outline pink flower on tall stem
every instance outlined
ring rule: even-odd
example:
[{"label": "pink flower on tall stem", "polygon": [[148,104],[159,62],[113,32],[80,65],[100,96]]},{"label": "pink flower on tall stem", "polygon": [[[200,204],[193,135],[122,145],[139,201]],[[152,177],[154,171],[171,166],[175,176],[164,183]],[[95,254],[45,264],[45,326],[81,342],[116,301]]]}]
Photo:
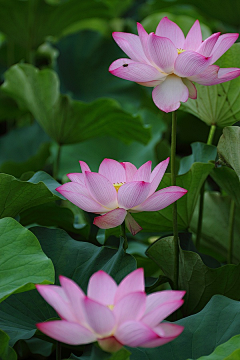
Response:
[{"label": "pink flower on tall stem", "polygon": [[98,173],[92,172],[85,162],[80,161],[82,173],[72,173],[67,175],[71,182],[66,183],[55,189],[67,199],[85,211],[103,215],[94,219],[94,224],[103,229],[113,228],[122,224],[125,220],[127,228],[134,235],[142,229],[130,214],[145,211],[158,211],[168,206],[183,196],[188,191],[178,186],[171,186],[155,192],[165,172],[169,162],[169,157],[156,166],[151,173],[151,161],[146,162],[138,170],[131,162],[124,162],[120,163],[111,159],[104,159],[100,165]]},{"label": "pink flower on tall stem", "polygon": [[106,351],[113,352],[118,351],[123,345],[127,345],[131,347],[156,347],[164,344],[174,339],[183,331],[183,327],[172,323],[165,322],[160,324],[163,319],[167,317],[182,305],[185,291],[175,291],[169,290],[156,292],[147,296],[145,292],[144,282],[143,269],[137,269],[124,278],[118,286],[114,280],[108,274],[101,270],[92,275],[89,281],[87,292],[87,297],[74,281],[62,276],[59,277],[61,286],[51,285],[36,285],[38,291],[43,297],[57,312],[62,320],[45,322],[37,324],[37,328],[44,333],[52,338],[67,344],[74,345],[86,344],[97,341],[102,348]]},{"label": "pink flower on tall stem", "polygon": [[234,79],[240,75],[240,69],[236,68],[226,68],[220,69],[218,65],[212,65],[231,47],[238,37],[238,33],[220,35],[220,33],[215,33],[203,41],[199,22],[197,19],[185,38],[181,29],[175,23],[164,17],[158,25],[155,33],[148,34],[140,23],[137,24],[138,30],[138,36],[133,34],[121,32],[114,32],[113,37],[117,44],[130,58],[122,58],[115,61],[111,64],[109,70],[112,74],[121,78],[135,82],[148,87],[154,87],[152,94],[153,100],[157,107],[166,112],[174,111],[179,108],[181,102],[186,102],[188,98],[197,99],[197,92],[193,82],[203,85],[214,85]]}]

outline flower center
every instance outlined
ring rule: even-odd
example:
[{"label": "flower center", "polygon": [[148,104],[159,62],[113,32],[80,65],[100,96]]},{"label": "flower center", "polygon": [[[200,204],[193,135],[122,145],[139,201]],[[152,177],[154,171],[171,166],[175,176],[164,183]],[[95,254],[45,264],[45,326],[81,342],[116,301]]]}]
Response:
[{"label": "flower center", "polygon": [[179,54],[180,54],[185,51],[186,51],[186,50],[179,48],[177,48],[178,55]]},{"label": "flower center", "polygon": [[114,183],[113,185],[118,193],[119,188],[125,183],[119,182],[121,183]]},{"label": "flower center", "polygon": [[113,311],[114,305],[107,305],[107,306],[111,311],[112,309]]}]

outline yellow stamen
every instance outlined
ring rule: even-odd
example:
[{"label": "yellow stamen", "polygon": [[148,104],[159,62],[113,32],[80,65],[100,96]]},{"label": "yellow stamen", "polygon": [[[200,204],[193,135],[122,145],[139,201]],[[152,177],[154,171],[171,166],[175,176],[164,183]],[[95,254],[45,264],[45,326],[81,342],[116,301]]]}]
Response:
[{"label": "yellow stamen", "polygon": [[114,183],[113,185],[115,188],[118,193],[119,188],[125,183],[120,183],[122,182],[118,183]]},{"label": "yellow stamen", "polygon": [[107,305],[111,311],[112,309],[113,311],[114,305]]},{"label": "yellow stamen", "polygon": [[180,54],[185,51],[187,50],[177,48],[178,55],[179,54]]}]

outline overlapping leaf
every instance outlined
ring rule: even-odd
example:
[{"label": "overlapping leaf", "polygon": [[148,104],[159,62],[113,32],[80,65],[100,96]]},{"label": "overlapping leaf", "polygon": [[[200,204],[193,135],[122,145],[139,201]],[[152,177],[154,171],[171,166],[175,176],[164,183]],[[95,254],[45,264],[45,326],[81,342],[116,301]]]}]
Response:
[{"label": "overlapping leaf", "polygon": [[127,143],[135,140],[146,144],[150,139],[150,129],[143,127],[140,116],[134,116],[124,111],[116,101],[112,99],[99,99],[89,104],[78,101],[73,101],[67,96],[60,95],[59,90],[59,81],[57,75],[54,71],[47,69],[40,71],[32,66],[25,64],[12,66],[5,74],[5,81],[1,89],[15,99],[21,107],[29,110],[47,133],[51,137],[60,144],[68,144],[75,143],[99,136],[109,135],[118,138]]},{"label": "overlapping leaf", "polygon": [[[233,299],[238,300],[240,299],[240,265],[227,265],[217,268],[210,268],[204,264],[201,258],[197,253],[190,251],[185,251],[180,248],[179,273],[179,288],[185,290],[186,290],[185,301],[182,310],[185,317],[201,310],[206,305],[213,295],[217,294],[221,294]],[[174,258],[172,255],[174,252],[174,244],[173,237],[167,237],[159,240],[150,246],[146,253],[149,257],[155,261],[167,277],[169,277],[173,282],[174,275],[173,271],[174,267]]]},{"label": "overlapping leaf", "polygon": [[38,172],[28,181],[23,181],[19,180],[12,176],[7,174],[0,174],[0,191],[1,195],[0,200],[0,218],[9,216],[14,217],[23,211],[32,207],[53,201],[62,198],[55,190],[59,185],[51,176],[43,172]]},{"label": "overlapping leaf", "polygon": [[[206,86],[195,84],[197,89],[197,100],[188,99],[186,103],[182,104],[182,109],[193,114],[209,125],[213,125],[214,124],[220,127],[225,127],[236,123],[240,118],[240,79],[239,77],[235,79],[221,84],[210,86]],[[216,64],[223,68],[240,67],[240,44],[234,44],[217,62]]]},{"label": "overlapping leaf", "polygon": [[0,279],[0,302],[7,298],[10,295],[14,293],[27,291],[35,288],[34,284],[39,283],[53,283],[55,276],[53,265],[51,261],[43,252],[37,239],[30,231],[23,227],[15,220],[11,218],[5,218],[0,220],[0,250],[1,254],[0,263],[1,272]]}]

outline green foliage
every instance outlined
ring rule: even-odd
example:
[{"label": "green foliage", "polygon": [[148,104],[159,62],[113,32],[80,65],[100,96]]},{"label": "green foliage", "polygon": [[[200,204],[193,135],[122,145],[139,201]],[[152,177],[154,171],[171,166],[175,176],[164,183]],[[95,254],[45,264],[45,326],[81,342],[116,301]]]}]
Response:
[{"label": "green foliage", "polygon": [[17,355],[14,350],[10,347],[9,346],[9,336],[1,330],[0,331],[0,356],[1,360],[17,360]]},{"label": "green foliage", "polygon": [[150,140],[150,130],[141,126],[141,120],[139,116],[133,116],[121,109],[118,103],[112,99],[99,99],[90,104],[72,100],[67,96],[59,94],[59,81],[57,75],[54,71],[47,69],[40,71],[32,66],[25,64],[12,66],[5,74],[5,81],[1,89],[15,99],[21,107],[30,111],[46,132],[51,137],[60,144],[70,144],[80,142],[92,138],[108,134],[128,143],[134,140],[141,142],[145,144]]},{"label": "green foliage", "polygon": [[[44,0],[34,1],[29,0],[25,1],[11,0],[1,0],[0,3],[1,10],[0,21],[0,30],[12,40],[25,48],[30,47],[30,50],[36,49],[40,44],[42,44],[47,36],[55,36],[59,37],[68,27],[75,23],[85,19],[99,17],[108,18],[110,15],[109,8],[99,1],[93,0],[71,0],[58,4],[60,5],[47,4]],[[13,20],[9,22],[9,17]]]},{"label": "green foliage", "polygon": [[[29,231],[12,218],[5,218],[0,220],[0,241],[1,257],[0,264],[1,268],[0,285],[0,302],[7,298],[11,294],[30,290],[35,288],[34,284],[40,283],[47,284],[54,282],[54,269],[51,260],[44,254],[36,237]],[[16,256],[15,254],[20,254],[20,256]]]},{"label": "green foliage", "polygon": [[21,181],[10,175],[4,174],[0,174],[0,190],[1,194],[0,203],[0,217],[2,218],[8,216],[14,217],[23,211],[27,209],[32,207],[59,199],[61,195],[56,192],[55,188],[60,185],[49,175],[43,172],[37,172],[30,180],[26,181]]},{"label": "green foliage", "polygon": [[[224,3],[220,3],[216,0],[202,0],[197,2],[194,0],[174,0],[171,4],[178,5],[187,5],[185,4],[191,5],[199,11],[200,15],[204,14],[206,18],[212,18],[234,26],[238,26],[239,22],[240,11],[240,7],[239,3],[234,0],[230,0],[226,6],[224,6]],[[169,3],[167,1],[159,0],[154,0],[150,2],[150,7],[147,11],[155,12],[155,11],[169,6]]]},{"label": "green foliage", "polygon": [[[189,226],[197,200],[200,189],[213,167],[213,164],[194,163],[189,171],[185,174],[177,176],[176,184],[181,187],[186,189],[189,191],[182,198],[177,201],[178,207],[177,206],[178,216],[178,230],[187,230]],[[133,214],[134,217],[139,224],[140,224],[144,231],[172,231],[172,205],[168,206],[168,207],[156,212],[145,212]],[[171,174],[165,174],[160,184],[159,189],[167,187],[171,185]]]},{"label": "green foliage", "polygon": [[[132,214],[144,230],[135,236],[128,234],[129,247],[125,253],[118,227],[104,231],[92,224],[95,214],[87,213],[64,199],[55,189],[67,180],[66,173],[79,172],[79,159],[87,162],[92,171],[96,171],[104,157],[131,162],[138,167],[148,160],[152,160],[152,168],[170,155],[171,124],[170,115],[160,111],[151,100],[151,89],[116,77],[109,73],[108,68],[112,61],[126,56],[111,37],[111,32],[137,33],[136,21],[140,21],[148,32],[155,31],[157,24],[165,15],[178,24],[186,35],[197,17],[200,22],[204,39],[214,32],[238,32],[240,5],[232,0],[225,7],[216,0],[169,0],[0,0],[0,71],[2,81],[0,91],[0,323],[0,360],[9,360],[41,358],[48,359],[55,357],[56,342],[36,329],[36,323],[58,318],[56,313],[33,287],[37,283],[59,285],[59,274],[71,278],[86,292],[90,276],[102,268],[118,282],[137,267],[144,267],[146,293],[173,288],[174,250],[172,236],[172,205],[158,212],[147,212]],[[183,333],[173,341],[158,348],[123,348],[115,354],[105,353],[96,343],[77,346],[62,344],[62,358],[85,360],[221,360],[240,359],[239,333],[240,313],[240,276],[240,199],[239,126],[231,126],[240,119],[240,77],[232,81],[214,86],[197,85],[198,97],[183,104],[178,114],[177,143],[177,185],[189,191],[177,201],[180,248],[179,288],[186,290],[183,306],[169,319],[180,319],[176,323],[185,327]],[[240,43],[234,45],[216,63],[223,68],[240,67]],[[200,245],[196,250],[194,243],[198,231],[199,195],[204,183],[205,190]],[[206,145],[208,127],[213,124],[218,127],[214,136],[215,142],[224,128],[218,147]],[[231,265],[225,265],[231,231],[233,240]],[[159,189],[171,186],[171,173],[163,176]],[[235,214],[230,218],[233,201],[235,205]]]},{"label": "green foliage", "polygon": [[198,162],[207,163],[212,160],[216,160],[215,159],[217,155],[217,150],[215,146],[197,142],[191,144],[192,152],[192,154],[181,159],[180,164],[180,166],[178,174],[180,175],[185,173],[190,170],[191,167],[194,162]]},{"label": "green foliage", "polygon": [[221,160],[225,163],[233,168],[238,176],[240,181],[240,159],[239,155],[240,151],[240,128],[236,126],[232,127],[227,127],[223,130],[223,134],[220,139],[218,145],[218,152]]},{"label": "green foliage", "polygon": [[[240,265],[227,265],[213,269],[206,266],[198,254],[190,251],[183,251],[180,246],[179,275],[179,289],[186,290],[185,301],[182,310],[184,316],[188,316],[201,310],[208,302],[214,294],[218,294],[225,295],[233,299],[239,300],[240,298],[239,280],[240,274]],[[167,237],[159,240],[150,246],[146,253],[149,257],[155,261],[167,277],[173,282],[174,277],[174,257],[170,255],[174,253],[174,246],[173,237]],[[171,257],[172,261],[168,261]],[[201,278],[199,275],[201,272]]]},{"label": "green foliage", "polygon": [[228,360],[238,360],[240,356],[240,344],[239,346],[240,335],[236,335],[229,340],[225,343],[216,347],[216,348],[212,354],[198,358],[197,360],[223,360],[221,359]]},{"label": "green foliage", "polygon": [[211,171],[211,176],[214,180],[235,202],[240,209],[240,184],[239,179],[237,175],[233,169],[223,166],[225,167],[215,168]]},{"label": "green foliage", "polygon": [[[189,99],[186,103],[182,104],[182,109],[196,116],[210,126],[212,125],[216,125],[223,128],[235,124],[240,118],[240,79],[239,77],[235,79],[221,84],[211,86],[207,86],[196,84],[195,85],[197,89],[198,96],[196,100]],[[216,64],[222,67],[240,67],[240,44],[234,44],[217,62]]]},{"label": "green foliage", "polygon": [[[217,192],[205,192],[204,199],[204,206],[202,230],[201,238],[201,242],[204,247],[213,251],[214,256],[220,255],[222,260],[226,262],[226,256],[228,251],[229,225],[229,220],[231,199],[227,196],[223,196]],[[238,240],[240,235],[239,228],[240,230],[240,211],[239,207],[236,207],[234,219],[234,230],[233,235],[234,239],[233,244],[233,263],[235,264],[239,263],[240,259],[240,245]],[[198,207],[196,207],[190,226],[191,231],[196,234],[197,229],[198,217]]]}]

